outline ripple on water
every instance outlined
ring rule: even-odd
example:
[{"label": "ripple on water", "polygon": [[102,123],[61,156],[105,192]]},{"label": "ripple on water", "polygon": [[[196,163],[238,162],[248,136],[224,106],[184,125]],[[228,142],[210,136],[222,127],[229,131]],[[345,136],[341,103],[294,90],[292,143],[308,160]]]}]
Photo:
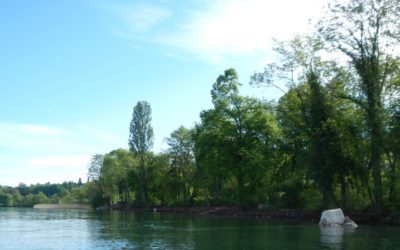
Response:
[{"label": "ripple on water", "polygon": [[139,214],[114,212],[104,213],[93,211],[62,210],[12,209],[0,208],[0,250],[18,250],[22,249],[35,250],[72,249],[165,249],[396,249],[400,244],[397,227],[375,227],[361,226],[353,233],[322,231],[315,223],[292,223],[277,221],[231,218],[213,218],[201,216],[187,216],[146,213]]}]

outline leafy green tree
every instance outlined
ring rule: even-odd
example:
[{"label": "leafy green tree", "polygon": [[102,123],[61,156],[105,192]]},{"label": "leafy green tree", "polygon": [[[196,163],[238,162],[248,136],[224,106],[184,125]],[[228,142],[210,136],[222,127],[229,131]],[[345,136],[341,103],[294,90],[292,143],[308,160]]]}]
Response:
[{"label": "leafy green tree", "polygon": [[90,201],[91,205],[95,208],[105,205],[109,202],[104,194],[104,189],[102,184],[100,180],[101,178],[101,172],[103,167],[104,155],[100,154],[94,154],[91,158],[89,165],[88,172],[87,177],[88,175],[88,181],[85,186],[85,191],[87,199]]},{"label": "leafy green tree", "polygon": [[390,119],[388,123],[387,130],[388,131],[386,137],[384,141],[384,148],[388,163],[388,172],[389,170],[388,179],[389,185],[388,196],[388,200],[391,206],[398,203],[399,198],[398,189],[399,188],[397,184],[399,179],[398,174],[398,170],[400,162],[400,106],[396,105],[393,109],[393,113],[390,115]]},{"label": "leafy green tree", "polygon": [[151,204],[157,206],[161,206],[172,205],[174,201],[173,193],[170,188],[170,182],[168,173],[170,166],[170,160],[168,154],[163,153],[156,155],[149,155],[148,158],[149,159],[147,171],[149,182],[148,181],[149,200]]},{"label": "leafy green tree", "polygon": [[311,71],[307,74],[307,83],[309,84],[311,92],[310,99],[310,111],[311,145],[311,155],[310,162],[312,168],[317,175],[315,179],[321,188],[324,198],[324,202],[328,201],[328,197],[339,206],[339,203],[334,195],[335,178],[342,180],[342,206],[345,208],[346,185],[345,180],[348,173],[347,163],[344,156],[341,141],[336,127],[332,126],[330,121],[333,117],[333,108],[327,97],[327,94],[324,90],[326,89],[321,85],[318,74],[317,76],[315,72]]},{"label": "leafy green tree", "polygon": [[[219,141],[218,137],[214,137],[218,134],[218,128],[207,122],[207,124],[202,121],[201,123],[196,125],[193,133],[194,147],[194,154],[197,168],[196,175],[197,173],[196,179],[197,183],[201,183],[203,194],[207,205],[211,205],[211,200],[213,197],[213,201],[220,199],[220,194],[221,184],[227,174],[227,172],[222,165],[218,164],[218,147]],[[206,114],[203,112],[201,116]]]},{"label": "leafy green tree", "polygon": [[0,195],[0,206],[8,207],[13,206],[14,202],[13,196],[9,193],[5,193],[1,192]]},{"label": "leafy green tree", "polygon": [[137,155],[139,159],[139,164],[138,177],[140,185],[139,191],[137,193],[137,198],[139,205],[146,206],[148,205],[147,181],[146,170],[146,155],[152,147],[154,134],[151,125],[151,108],[149,104],[145,101],[139,101],[134,108],[131,122],[130,126],[130,130],[129,145],[130,151]]},{"label": "leafy green tree", "polygon": [[46,204],[50,201],[49,200],[46,195],[42,192],[37,193],[39,194],[34,195],[33,200],[33,204],[31,205],[40,204]]},{"label": "leafy green tree", "polygon": [[206,168],[207,174],[214,179],[215,193],[219,195],[221,188],[224,193],[224,197],[237,202],[244,206],[253,205],[266,200],[266,184],[268,180],[267,170],[272,168],[273,160],[273,150],[278,131],[274,117],[268,110],[268,105],[254,98],[240,96],[238,78],[235,69],[229,69],[217,78],[210,95],[215,108],[201,112],[201,124],[198,128],[196,143],[205,148],[196,148],[201,160]]},{"label": "leafy green tree", "polygon": [[74,203],[87,204],[89,203],[89,201],[83,185],[82,185],[78,187],[73,189],[71,193],[71,194],[74,199]]},{"label": "leafy green tree", "polygon": [[60,185],[47,183],[45,184],[40,184],[32,186],[31,191],[31,193],[36,195],[37,194],[40,192],[41,192],[47,196],[45,197],[49,197],[55,194],[59,194],[61,193],[61,189]]},{"label": "leafy green tree", "polygon": [[[348,181],[352,168],[356,168],[355,160],[348,153],[348,148],[343,146],[344,138],[350,128],[342,120],[349,116],[341,111],[349,105],[344,100],[338,101],[335,97],[344,89],[334,89],[333,86],[339,87],[347,75],[339,68],[335,62],[322,60],[321,52],[324,47],[322,41],[317,37],[303,37],[297,36],[291,42],[279,43],[276,49],[280,57],[280,61],[266,66],[264,72],[255,74],[252,78],[252,83],[257,85],[278,86],[284,82],[288,91],[280,100],[277,109],[277,116],[284,136],[282,142],[280,151],[283,165],[275,173],[283,180],[288,177],[284,172],[289,169],[296,171],[296,175],[299,179],[287,178],[292,180],[291,183],[283,182],[284,195],[290,194],[291,200],[298,200],[302,193],[294,191],[295,185],[311,186],[305,182],[307,178],[311,178],[323,195],[324,205],[329,206],[333,203],[340,205],[335,194],[336,185],[340,183],[342,206],[345,207],[348,187]],[[282,91],[286,90],[280,87]]]},{"label": "leafy green tree", "polygon": [[126,150],[122,149],[118,149],[110,152],[110,153],[105,155],[103,161],[103,165],[100,172],[100,182],[103,190],[104,196],[112,204],[117,204],[119,203],[125,205],[131,200],[131,185],[128,177],[130,172],[135,170],[134,169],[137,164],[137,162],[132,153]]},{"label": "leafy green tree", "polygon": [[96,154],[92,156],[89,167],[88,172],[88,179],[89,181],[98,180],[100,176],[100,171],[103,164],[103,160],[104,156],[101,154]]},{"label": "leafy green tree", "polygon": [[23,198],[20,204],[18,204],[19,206],[24,207],[31,207],[35,204],[34,200],[34,196],[33,194],[30,194],[23,196]]},{"label": "leafy green tree", "polygon": [[28,195],[30,193],[30,189],[29,188],[26,184],[22,183],[20,183],[17,188],[19,192],[22,196]]},{"label": "leafy green tree", "polygon": [[14,204],[13,205],[17,207],[20,207],[22,203],[23,197],[23,196],[18,193],[20,192],[18,192],[14,194],[13,197]]},{"label": "leafy green tree", "polygon": [[[279,163],[275,171],[272,185],[275,192],[274,203],[280,203],[279,206],[294,208],[303,207],[305,202],[303,198],[302,192],[309,189],[313,190],[317,189],[307,180],[310,176],[309,171],[309,143],[310,145],[309,134],[310,134],[306,116],[310,107],[309,102],[309,88],[307,84],[302,84],[293,89],[289,89],[279,100],[276,107],[276,115],[281,132],[277,153]],[[319,206],[319,200],[306,202],[313,204],[314,208]]]},{"label": "leafy green tree", "polygon": [[395,49],[400,39],[399,27],[400,23],[398,16],[400,9],[400,1],[386,0],[350,0],[344,3],[339,3],[330,6],[328,15],[319,23],[319,32],[328,44],[348,57],[350,68],[356,75],[356,80],[348,83],[348,88],[357,88],[358,94],[344,96],[359,105],[364,109],[369,130],[370,152],[369,167],[372,171],[374,204],[377,211],[382,211],[383,193],[382,181],[384,120],[383,116],[385,107],[384,103],[391,80],[396,70],[393,58],[397,55]]},{"label": "leafy green tree", "polygon": [[98,181],[89,181],[91,182],[87,182],[84,186],[85,191],[85,195],[89,202],[92,206],[93,208],[97,208],[104,205],[107,205],[109,201],[107,199],[104,195],[103,188],[102,184]]},{"label": "leafy green tree", "polygon": [[170,137],[166,138],[166,142],[169,147],[167,150],[167,152],[171,160],[171,164],[170,169],[168,174],[173,178],[176,184],[178,193],[176,195],[177,198],[183,199],[184,203],[188,205],[191,193],[193,177],[195,170],[195,164],[194,160],[193,149],[194,143],[192,139],[192,135],[191,131],[182,126],[176,130],[172,132]]}]

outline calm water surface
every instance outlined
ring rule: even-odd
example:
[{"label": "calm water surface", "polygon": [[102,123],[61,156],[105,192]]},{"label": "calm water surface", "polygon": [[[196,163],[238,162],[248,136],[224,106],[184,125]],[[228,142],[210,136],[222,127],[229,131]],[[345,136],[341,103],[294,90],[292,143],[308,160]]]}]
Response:
[{"label": "calm water surface", "polygon": [[321,231],[318,225],[310,223],[280,222],[264,220],[225,218],[214,218],[199,216],[178,215],[151,213],[136,214],[132,213],[112,212],[102,213],[94,211],[66,210],[45,210],[5,208],[0,208],[0,250],[17,249],[36,249],[40,250],[53,249],[400,249],[400,228],[384,226],[362,226],[352,232],[345,232],[338,230]]}]

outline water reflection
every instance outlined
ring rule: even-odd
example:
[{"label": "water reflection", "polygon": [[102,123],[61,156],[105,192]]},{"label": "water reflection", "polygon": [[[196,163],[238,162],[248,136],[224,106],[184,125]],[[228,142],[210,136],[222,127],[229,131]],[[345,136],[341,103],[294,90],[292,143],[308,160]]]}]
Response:
[{"label": "water reflection", "polygon": [[27,249],[31,250],[72,249],[92,250],[121,249],[322,249],[396,249],[400,244],[400,239],[398,235],[398,227],[378,226],[362,226],[353,234],[351,228],[333,227],[320,228],[314,223],[287,221],[258,220],[242,218],[218,218],[170,214],[109,212],[101,213],[94,211],[13,209],[6,209],[0,208],[0,250],[12,250]]},{"label": "water reflection", "polygon": [[98,220],[102,225],[91,233],[96,236],[102,241],[112,243],[113,248],[118,249],[132,249],[136,248],[145,249],[193,249],[194,247],[192,232],[193,227],[191,218],[168,217],[160,214],[142,213],[139,214],[113,211],[115,212],[99,214]]},{"label": "water reflection", "polygon": [[320,241],[322,246],[331,249],[343,249],[344,239],[345,235],[349,234],[354,233],[356,229],[354,227],[342,226],[320,226]]},{"label": "water reflection", "polygon": [[297,223],[264,221],[257,220],[225,218],[215,218],[196,216],[193,217],[185,215],[167,214],[110,212],[112,213],[104,213],[99,215],[97,221],[101,223],[99,227],[91,233],[99,242],[107,243],[115,249],[234,249],[310,249],[319,244],[319,238],[318,227],[314,224],[306,225]]}]

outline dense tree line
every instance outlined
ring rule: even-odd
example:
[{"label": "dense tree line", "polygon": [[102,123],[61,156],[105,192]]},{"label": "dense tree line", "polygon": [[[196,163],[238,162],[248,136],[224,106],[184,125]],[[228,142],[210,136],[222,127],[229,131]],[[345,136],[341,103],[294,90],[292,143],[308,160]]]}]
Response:
[{"label": "dense tree line", "polygon": [[61,184],[51,184],[49,183],[32,185],[28,186],[22,183],[16,187],[0,186],[0,206],[7,207],[31,207],[36,204],[48,204],[83,203],[87,203],[91,202],[87,198],[87,190],[80,180],[77,182],[65,182]]},{"label": "dense tree line", "polygon": [[251,79],[251,85],[258,87],[277,87],[284,92],[277,102],[262,100],[241,95],[238,75],[234,69],[228,69],[218,77],[211,90],[212,109],[201,111],[200,122],[193,128],[178,127],[166,140],[169,149],[159,154],[151,152],[153,133],[151,126],[151,108],[147,102],[138,102],[134,109],[130,129],[129,150],[119,149],[104,155],[95,155],[92,160],[89,175],[91,181],[87,184],[91,199],[95,205],[110,204],[148,206],[193,205],[239,205],[245,207],[317,209],[334,206],[340,206],[349,210],[369,209],[377,213],[398,211],[400,187],[396,184],[399,180],[398,168],[400,160],[400,95],[399,20],[396,13],[400,13],[400,1],[386,0],[350,0],[345,3],[329,5],[326,18],[318,23],[316,34],[298,36],[287,42],[278,42],[275,49],[280,60],[266,66],[263,72],[255,73]]}]

